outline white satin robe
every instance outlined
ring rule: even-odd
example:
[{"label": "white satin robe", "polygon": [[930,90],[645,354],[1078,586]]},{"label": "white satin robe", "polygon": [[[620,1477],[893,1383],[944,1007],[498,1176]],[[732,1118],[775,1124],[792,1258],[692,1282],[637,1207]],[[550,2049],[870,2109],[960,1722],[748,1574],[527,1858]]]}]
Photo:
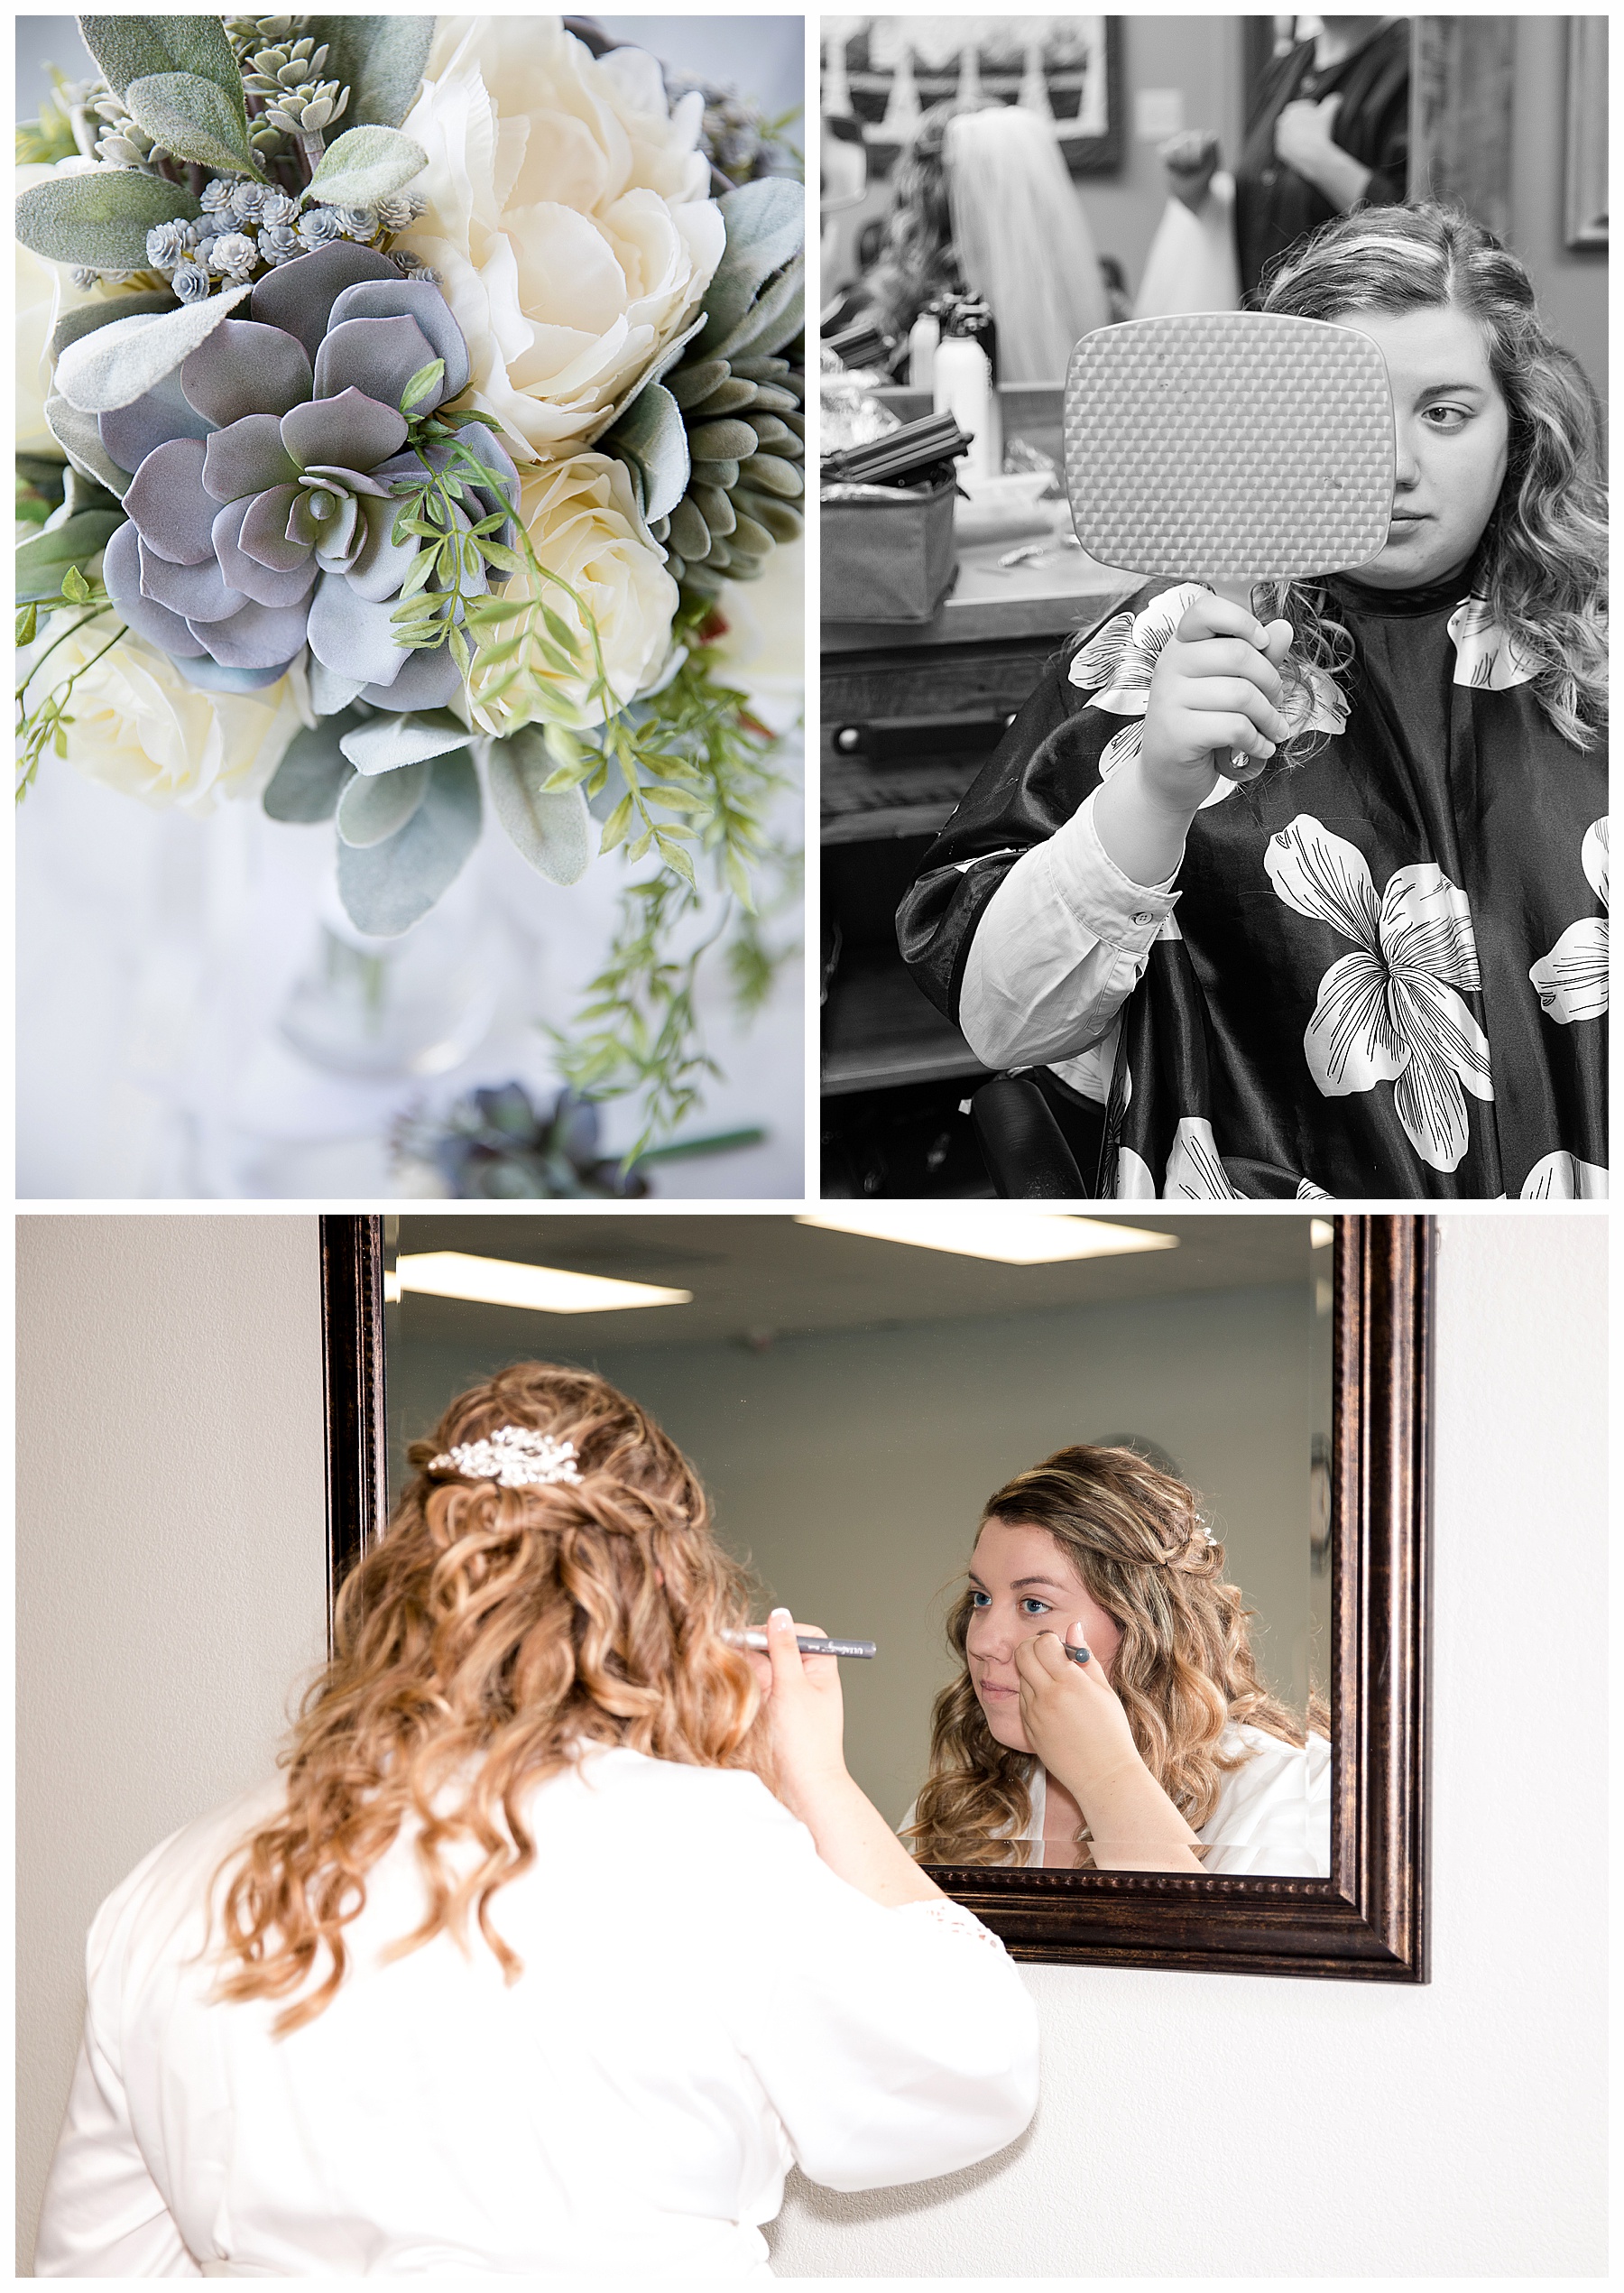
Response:
[{"label": "white satin robe", "polygon": [[44,2204],[35,2263],[40,2276],[509,2273],[547,2278],[770,2277],[761,2224],[777,2214],[790,2163],[824,2186],[849,2192],[946,2174],[988,2157],[1022,2131],[1037,2105],[1038,2050],[1035,2010],[1001,1944],[956,1905],[880,1908],[823,1864],[807,1833],[752,1774],[689,1768],[616,1750],[597,1752],[532,1795],[537,1863],[493,1899],[493,1921],[526,1965],[512,1988],[477,1938],[466,1956],[448,1936],[387,1965],[381,1950],[416,1924],[421,1901],[410,1838],[401,1837],[369,1874],[366,1906],[348,1929],[354,1969],[326,2011],[282,2040],[272,2037],[274,2002],[219,2003],[203,1948],[207,1890],[221,1857],[280,1801],[280,1782],[190,1825],[157,1848],[105,1902],[89,1936],[85,2039]]}]

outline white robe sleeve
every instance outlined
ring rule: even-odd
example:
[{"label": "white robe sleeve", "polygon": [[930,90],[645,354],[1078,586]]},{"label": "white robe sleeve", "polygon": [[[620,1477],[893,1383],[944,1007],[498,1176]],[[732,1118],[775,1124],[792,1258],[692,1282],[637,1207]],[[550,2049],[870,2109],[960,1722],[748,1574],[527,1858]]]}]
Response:
[{"label": "white robe sleeve", "polygon": [[1331,1747],[1324,1738],[1311,1734],[1305,1748],[1293,1747],[1252,1728],[1239,1732],[1254,1751],[1245,1766],[1226,1775],[1217,1808],[1198,1836],[1209,1845],[1201,1864],[1207,1874],[1328,1878],[1330,1860]]},{"label": "white robe sleeve", "polygon": [[1078,1057],[1108,1033],[1144,969],[1151,944],[1168,923],[1178,899],[1171,879],[1155,888],[1135,885],[1106,854],[1094,828],[1093,793],[1053,837],[1024,854],[1007,874],[980,920],[968,950],[958,1012],[960,1027],[976,1057],[995,1070]]},{"label": "white robe sleeve", "polygon": [[87,2006],[83,2037],[65,2119],[47,2180],[35,2250],[34,2274],[43,2277],[196,2277],[203,2273],[182,2237],[136,2139],[123,2071],[120,2040],[125,1962],[131,1917],[148,1877],[172,1843],[161,1842],[102,1904],[90,1928],[86,1949]]},{"label": "white robe sleeve", "polygon": [[836,1876],[817,1858],[808,1833],[796,1824],[758,1849],[758,1918],[769,1918],[776,1974],[743,2048],[787,2132],[797,2162],[809,2178],[828,2187],[853,2192],[942,2176],[979,2161],[1011,2142],[1030,2122],[1038,2099],[1038,2029],[1033,2003],[1001,1942],[967,1911],[946,1900],[884,1909]]},{"label": "white robe sleeve", "polygon": [[42,2277],[194,2277],[203,2273],[188,2250],[135,2141],[121,2076],[106,2048],[97,2039],[93,2009],[88,2013],[64,2124],[47,2181],[34,2257],[34,2275]]}]

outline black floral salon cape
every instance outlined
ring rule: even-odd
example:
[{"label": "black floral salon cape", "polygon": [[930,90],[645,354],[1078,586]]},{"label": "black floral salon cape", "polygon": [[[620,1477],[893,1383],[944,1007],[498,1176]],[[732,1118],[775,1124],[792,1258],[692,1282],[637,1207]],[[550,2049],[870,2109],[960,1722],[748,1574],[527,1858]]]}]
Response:
[{"label": "black floral salon cape", "polygon": [[[1270,769],[1250,785],[1222,781],[1193,822],[1176,885],[1181,896],[1123,1010],[1097,1191],[1123,1198],[1583,1197],[1606,1193],[1607,803],[1605,753],[1572,748],[1537,707],[1527,668],[1460,575],[1430,591],[1378,593],[1333,580],[1332,608],[1354,638],[1355,661],[1335,683],[1315,671],[1302,707],[1331,737],[1306,764]],[[931,1000],[955,1020],[966,956],[980,916],[1020,855],[1054,833],[1138,744],[1154,661],[1195,592],[1192,584],[1149,583],[1081,645],[1057,656],[928,855],[898,915],[900,948]]]}]

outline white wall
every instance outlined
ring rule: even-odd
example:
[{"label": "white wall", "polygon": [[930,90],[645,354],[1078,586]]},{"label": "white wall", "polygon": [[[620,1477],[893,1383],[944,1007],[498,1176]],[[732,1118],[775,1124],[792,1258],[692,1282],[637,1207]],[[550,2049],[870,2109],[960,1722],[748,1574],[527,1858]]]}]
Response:
[{"label": "white wall", "polygon": [[[900,2191],[845,2198],[795,2183],[773,2239],[782,2276],[1567,2276],[1603,2272],[1604,1842],[1600,1817],[1603,1661],[1606,1220],[1492,1209],[1445,1216],[1440,1280],[1435,1638],[1434,1983],[1423,1988],[1032,1965],[1024,1971],[1045,2019],[1045,2084],[1038,2122],[1021,2144],[969,2174]],[[263,1766],[285,1682],[319,1646],[321,1483],[314,1221],[20,1221],[23,1474],[20,1514],[19,2056],[23,2161],[18,2215],[27,2242],[78,2018],[78,1942],[96,1900],[159,1835]]]},{"label": "white wall", "polygon": [[1439,1288],[1435,1584],[1434,1981],[1425,1988],[1034,1965],[1022,1970],[1044,2020],[1045,2073],[1038,2120],[1020,2144],[970,2173],[902,2191],[844,2197],[796,2181],[771,2240],[780,2276],[1538,2277],[1604,2274],[1605,1968],[1604,1708],[1606,1218],[1491,1211],[1444,1217]]},{"label": "white wall", "polygon": [[17,1852],[18,2269],[28,2270],[42,2185],[67,2095],[82,2016],[83,1939],[97,1906],[115,1884],[168,1833],[269,1771],[291,1682],[325,1653],[325,1505],[317,1222],[307,1216],[32,1216],[18,1219]]}]

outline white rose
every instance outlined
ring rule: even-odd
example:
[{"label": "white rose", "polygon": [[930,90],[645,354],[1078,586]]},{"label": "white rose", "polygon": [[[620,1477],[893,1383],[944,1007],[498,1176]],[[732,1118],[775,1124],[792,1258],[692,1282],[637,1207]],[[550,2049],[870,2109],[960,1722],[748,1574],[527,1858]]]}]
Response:
[{"label": "white rose", "polygon": [[428,170],[411,188],[429,204],[409,243],[434,270],[469,347],[474,405],[497,418],[519,449],[539,458],[570,451],[604,429],[659,353],[694,315],[724,249],[724,227],[697,144],[704,101],[697,89],[669,108],[657,62],[639,49],[618,50],[598,60],[553,17],[442,18],[421,94],[403,129],[429,153]]},{"label": "white rose", "polygon": [[[208,693],[192,685],[168,656],[128,632],[91,667],[92,657],[107,643],[108,622],[93,620],[54,647],[26,696],[31,710],[78,669],[85,669],[67,699],[67,761],[85,776],[159,808],[171,806],[199,818],[214,810],[219,800],[255,798],[267,784],[300,724],[313,723],[300,667],[258,692]],[[51,643],[56,629],[46,626],[39,650]],[[54,754],[48,747],[42,770]]]},{"label": "white rose", "polygon": [[[621,706],[657,681],[666,661],[679,591],[655,549],[643,538],[627,470],[614,458],[589,451],[521,475],[520,514],[540,564],[567,583],[593,615],[606,679]],[[547,697],[564,698],[580,711],[583,723],[602,721],[603,702],[591,700],[586,680],[567,680],[530,664],[503,693],[492,692],[514,666],[511,659],[485,666],[475,661],[473,700],[487,727],[502,734],[549,717]],[[591,646],[581,614],[568,595],[554,582],[540,584],[541,598],[579,639],[581,658],[591,661]],[[504,596],[533,596],[538,586],[528,570],[511,580]],[[496,625],[498,641],[521,625],[512,619]]]},{"label": "white rose", "polygon": [[[45,422],[44,403],[51,384],[49,342],[63,313],[100,297],[97,290],[74,286],[69,267],[49,261],[15,242],[16,392],[15,439],[16,450],[60,457],[61,449]],[[19,192],[61,173],[75,173],[95,169],[94,161],[74,157],[54,164],[30,164],[15,169],[15,187]]]}]

